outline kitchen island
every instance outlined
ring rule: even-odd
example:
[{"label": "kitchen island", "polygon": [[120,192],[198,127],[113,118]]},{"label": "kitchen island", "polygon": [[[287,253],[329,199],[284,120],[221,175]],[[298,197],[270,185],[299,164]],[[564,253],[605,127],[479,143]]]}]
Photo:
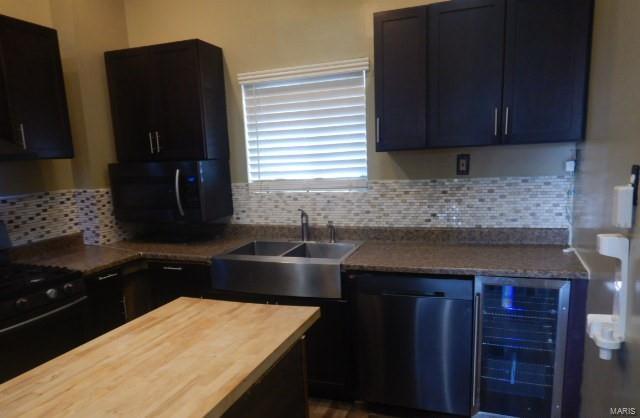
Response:
[{"label": "kitchen island", "polygon": [[180,298],[5,383],[0,386],[0,416],[5,417],[87,417],[107,416],[128,417],[158,416],[163,417],[231,417],[254,416],[251,411],[261,410],[260,416],[306,416],[307,408],[303,335],[320,316],[319,308],[236,303],[201,299]]}]

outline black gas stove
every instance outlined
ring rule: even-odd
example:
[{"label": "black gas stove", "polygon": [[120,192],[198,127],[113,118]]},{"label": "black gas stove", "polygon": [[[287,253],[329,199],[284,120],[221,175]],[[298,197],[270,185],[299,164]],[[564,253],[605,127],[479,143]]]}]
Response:
[{"label": "black gas stove", "polygon": [[48,309],[53,309],[85,294],[84,284],[80,272],[73,271],[65,268],[16,263],[7,263],[0,266],[0,323],[17,316]]},{"label": "black gas stove", "polygon": [[9,262],[10,243],[4,224],[0,221],[0,359],[0,383],[12,378],[57,356],[85,342],[88,336],[87,309],[87,298],[82,273],[64,268],[16,263]]}]

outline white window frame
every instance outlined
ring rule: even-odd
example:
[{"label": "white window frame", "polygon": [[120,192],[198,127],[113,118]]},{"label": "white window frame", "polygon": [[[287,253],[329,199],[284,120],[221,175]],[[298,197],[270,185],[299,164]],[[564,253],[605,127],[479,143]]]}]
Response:
[{"label": "white window frame", "polygon": [[248,123],[246,110],[245,89],[248,85],[264,82],[309,77],[313,77],[362,71],[365,94],[365,139],[368,144],[367,91],[367,74],[369,67],[369,58],[364,58],[353,59],[319,64],[298,66],[278,69],[245,73],[239,73],[237,77],[242,89],[242,99],[245,145],[245,161],[250,190],[256,192],[286,191],[292,192],[327,191],[357,191],[366,190],[368,186],[368,150],[365,151],[365,158],[367,162],[367,176],[358,178],[333,179],[265,180],[251,181],[250,169]]}]

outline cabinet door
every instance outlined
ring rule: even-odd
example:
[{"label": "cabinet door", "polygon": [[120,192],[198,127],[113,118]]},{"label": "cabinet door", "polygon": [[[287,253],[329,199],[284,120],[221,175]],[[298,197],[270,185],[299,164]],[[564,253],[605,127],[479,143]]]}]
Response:
[{"label": "cabinet door", "polygon": [[307,356],[309,387],[310,392],[313,396],[344,399],[349,399],[353,397],[353,360],[349,335],[349,328],[348,305],[346,301],[325,301],[320,303],[312,302],[307,305],[320,306],[322,318],[307,332]]},{"label": "cabinet door", "polygon": [[0,17],[0,39],[6,101],[1,107],[5,107],[4,112],[10,115],[10,124],[5,121],[0,123],[5,136],[11,136],[23,149],[34,154],[35,158],[73,158],[73,152],[64,83],[56,30],[5,17]]},{"label": "cabinet door", "polygon": [[418,7],[374,14],[376,114],[376,151],[387,151],[426,148],[427,137],[427,7]]},{"label": "cabinet door", "polygon": [[105,333],[123,324],[127,321],[126,308],[124,296],[124,280],[122,272],[117,271],[108,271],[99,273],[94,276],[87,278],[86,282],[90,305],[92,337],[96,337]]},{"label": "cabinet door", "polygon": [[[6,159],[12,156],[20,155],[26,153],[26,151],[23,147],[17,131],[13,126],[12,117],[10,112],[6,86],[8,83],[1,65],[0,66],[0,158]],[[0,62],[2,62],[2,45],[0,42]]]},{"label": "cabinet door", "polygon": [[593,3],[589,0],[507,0],[507,22],[504,103],[504,122],[502,127],[506,143],[517,144],[583,140],[584,136],[588,74],[588,56]]},{"label": "cabinet door", "polygon": [[193,160],[206,159],[204,146],[203,125],[201,112],[200,99],[198,56],[197,44],[193,41],[186,41],[151,47],[151,63],[154,73],[152,88],[154,123],[154,134],[158,136],[156,140],[159,147],[155,159],[168,160]]},{"label": "cabinet door", "polygon": [[429,9],[429,65],[430,131],[428,143],[429,147],[452,147],[486,145],[499,143],[499,132],[503,77],[504,24],[505,0],[455,0],[448,2],[434,4]]},{"label": "cabinet door", "polygon": [[126,320],[129,321],[134,319],[147,313],[154,308],[151,291],[150,278],[145,269],[131,274],[127,274],[124,279],[123,296],[123,300],[125,311]]},{"label": "cabinet door", "polygon": [[154,308],[170,302],[179,297],[203,297],[210,283],[210,266],[197,264],[161,262],[150,262],[148,271]]},{"label": "cabinet door", "polygon": [[304,364],[305,356],[304,340],[300,340],[286,353],[253,385],[223,414],[221,418],[245,418],[249,417],[272,418],[309,418],[309,408],[306,388],[307,384]]},{"label": "cabinet door", "polygon": [[202,111],[206,136],[206,154],[208,159],[218,159],[222,160],[229,159],[229,145],[227,123],[227,109],[226,105],[223,54],[222,49],[198,40],[198,49],[201,84],[200,89],[201,93]]},{"label": "cabinet door", "polygon": [[248,303],[263,304],[268,304],[275,303],[272,296],[265,295],[251,294],[222,290],[218,290],[214,289],[206,293],[206,298],[211,299],[218,300],[222,300],[236,302]]},{"label": "cabinet door", "polygon": [[351,319],[349,313],[349,303],[345,300],[319,299],[250,294],[226,291],[214,290],[207,294],[207,298],[249,303],[291,305],[296,306],[316,306],[321,308],[321,317],[309,330],[306,334],[307,356],[307,366],[310,396],[332,399],[353,399],[354,362],[352,350],[351,331]]},{"label": "cabinet door", "polygon": [[350,336],[350,322],[348,302],[344,300],[315,299],[282,297],[272,297],[272,303],[297,306],[316,306],[321,308],[321,318],[307,331],[307,364],[310,396],[334,399],[351,399],[353,395],[353,365],[352,346]]},{"label": "cabinet door", "polygon": [[141,161],[153,159],[156,152],[156,148],[151,119],[150,69],[147,48],[136,48],[122,51],[106,52],[105,56],[109,86],[112,116],[118,159],[122,161]]}]

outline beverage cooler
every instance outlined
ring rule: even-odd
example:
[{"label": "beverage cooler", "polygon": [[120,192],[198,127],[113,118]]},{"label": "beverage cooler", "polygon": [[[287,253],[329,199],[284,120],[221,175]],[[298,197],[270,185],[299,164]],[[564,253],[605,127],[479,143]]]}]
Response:
[{"label": "beverage cooler", "polygon": [[561,416],[566,332],[569,306],[570,282],[561,280],[532,279],[493,277],[477,277],[475,284],[475,322],[473,408],[476,417],[525,417],[537,418]]}]

